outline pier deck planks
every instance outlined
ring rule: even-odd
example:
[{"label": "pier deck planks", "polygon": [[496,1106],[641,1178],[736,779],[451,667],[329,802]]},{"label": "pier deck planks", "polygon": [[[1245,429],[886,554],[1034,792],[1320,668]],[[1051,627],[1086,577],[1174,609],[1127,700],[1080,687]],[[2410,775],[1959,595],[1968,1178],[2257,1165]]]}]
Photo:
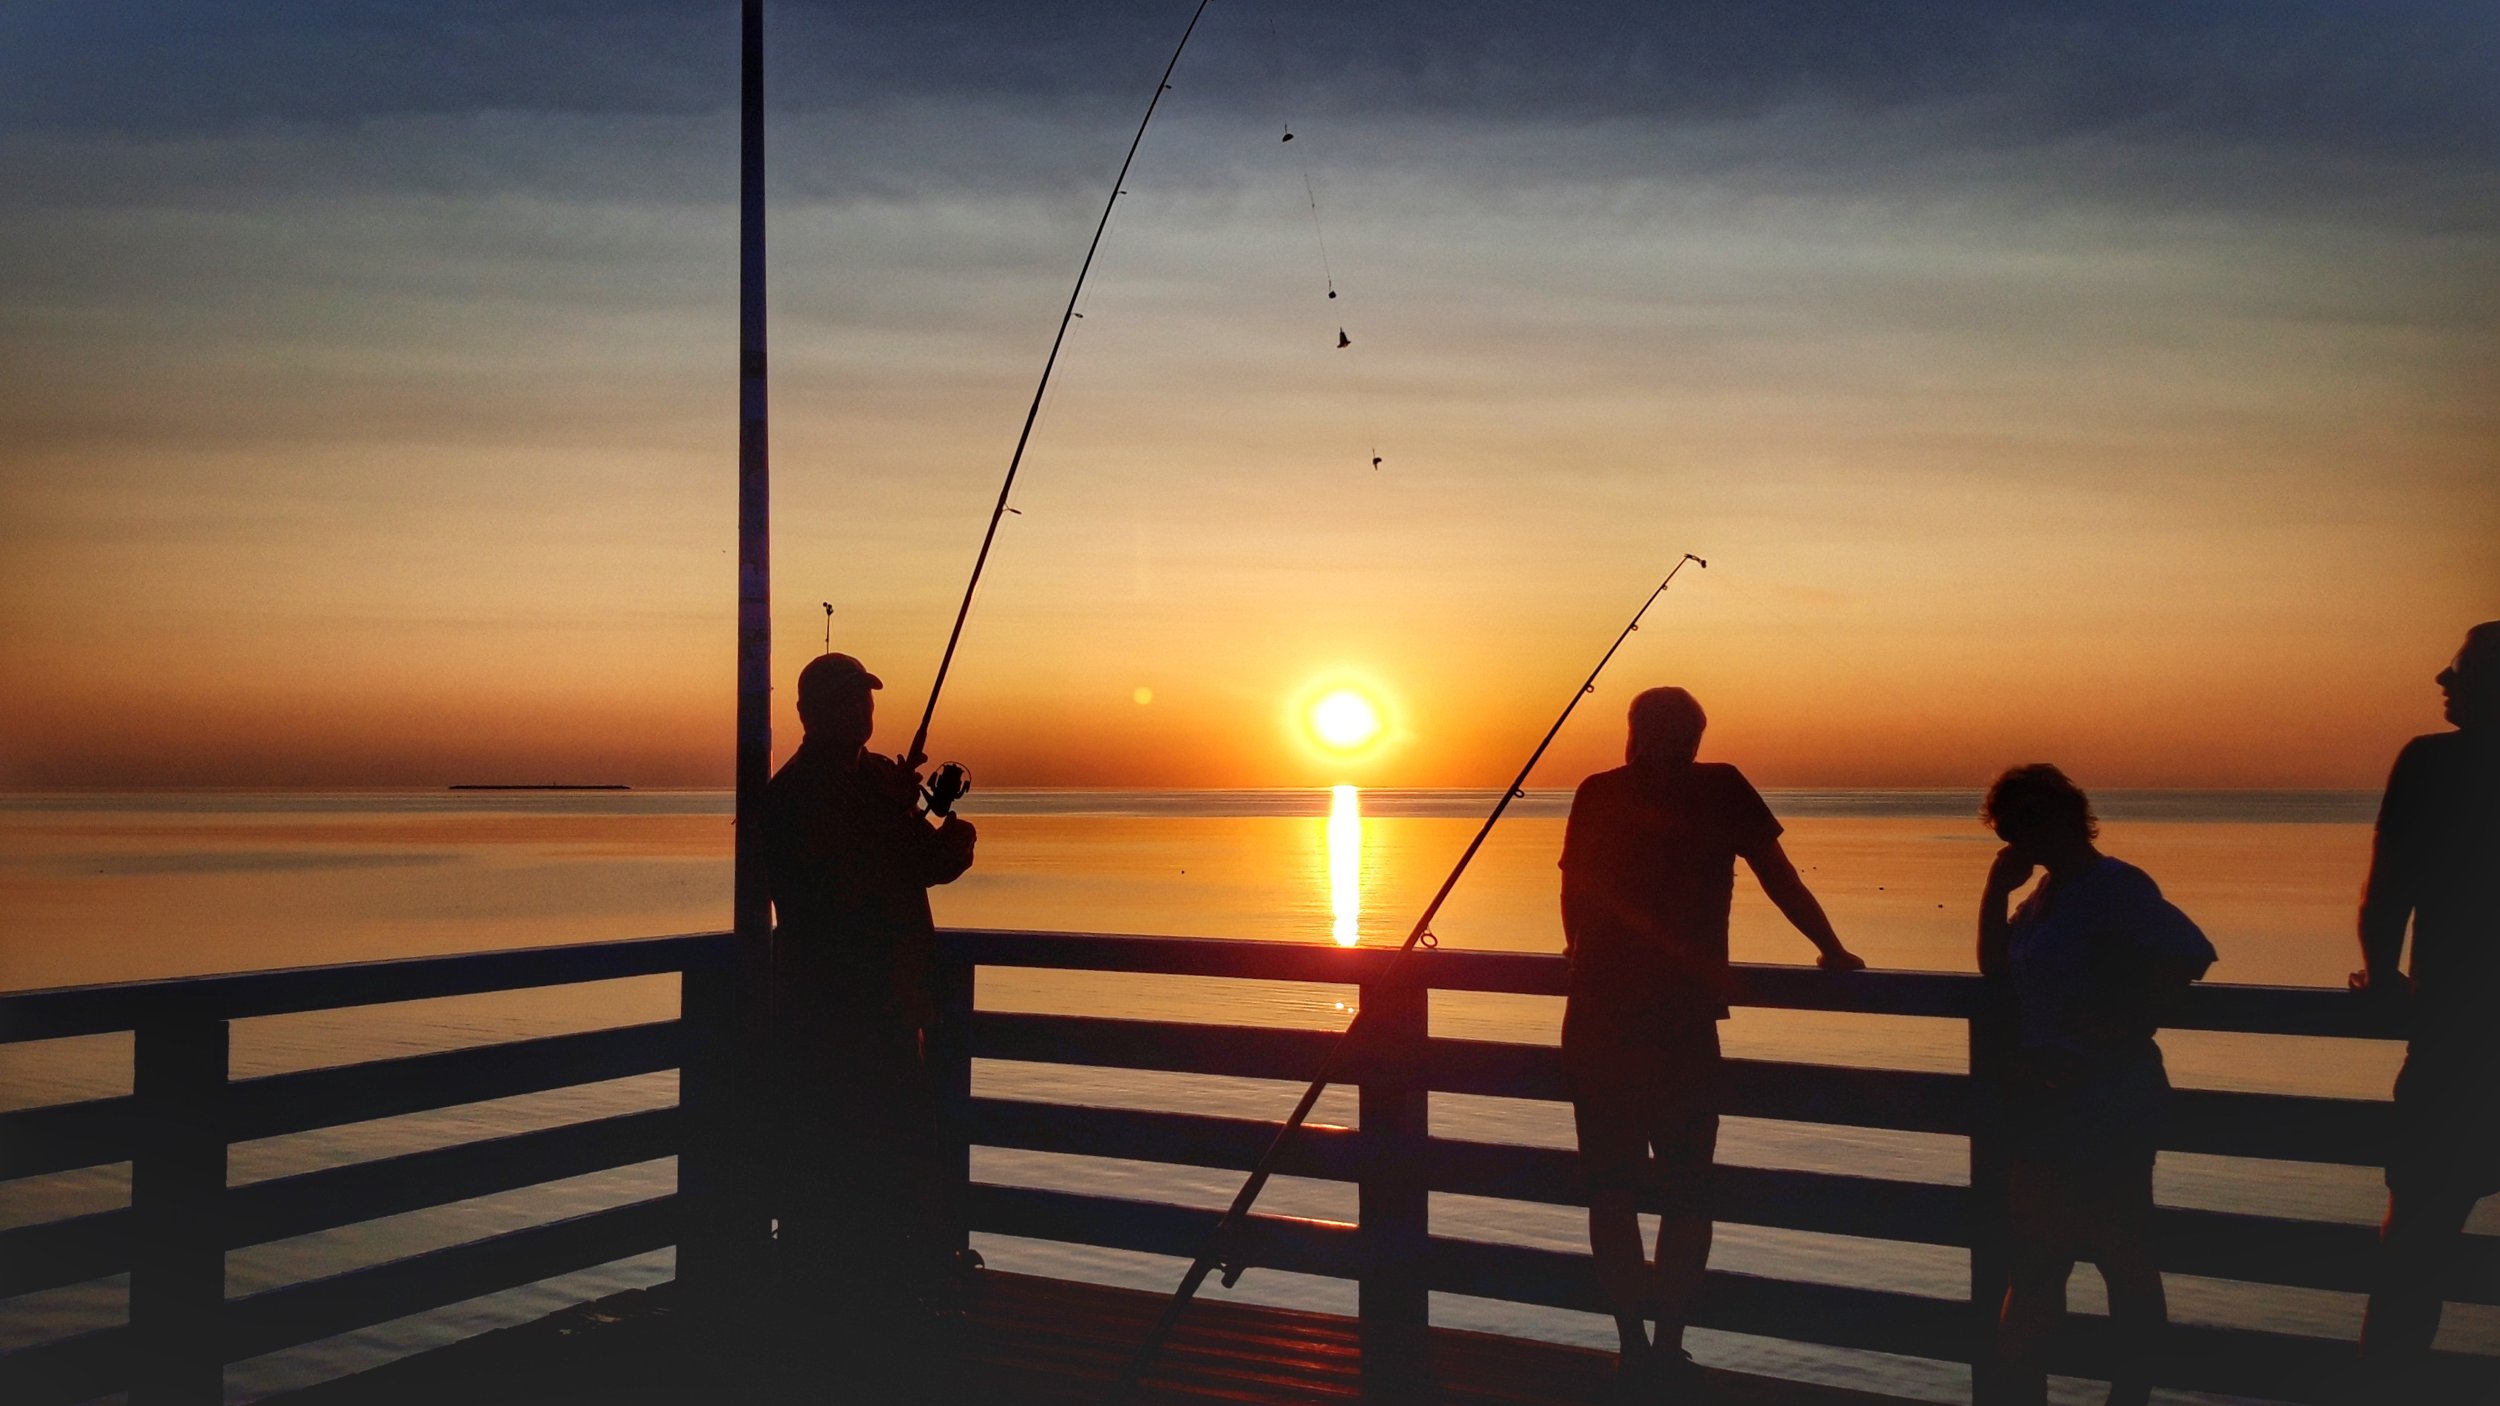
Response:
[{"label": "pier deck planks", "polygon": [[[673,1357],[678,1342],[670,1289],[617,1296],[272,1399],[271,1406],[411,1406],[419,1402],[482,1406],[534,1406],[553,1400],[590,1403],[697,1402],[704,1406],[743,1406],[743,1393],[710,1371],[689,1375]],[[1163,1301],[1159,1294],[990,1271],[981,1274],[952,1380],[927,1399],[997,1406],[1096,1406]],[[1252,1406],[1361,1401],[1356,1322],[1340,1316],[1234,1303],[1196,1303],[1139,1396],[1139,1406],[1221,1402]],[[1437,1328],[1430,1348],[1434,1387],[1413,1399],[1455,1406],[1571,1406],[1602,1401],[1613,1364],[1606,1352]],[[1708,1400],[1721,1406],[1909,1406],[1898,1398],[1712,1371]],[[825,1381],[822,1400],[849,1400],[857,1394]]]}]

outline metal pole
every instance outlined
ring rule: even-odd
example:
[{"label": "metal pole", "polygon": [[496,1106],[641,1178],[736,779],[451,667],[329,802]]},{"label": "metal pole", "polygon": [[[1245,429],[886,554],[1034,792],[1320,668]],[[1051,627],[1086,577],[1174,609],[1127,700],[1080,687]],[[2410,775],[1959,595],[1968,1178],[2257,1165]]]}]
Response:
[{"label": "metal pole", "polygon": [[739,456],[739,515],[736,801],[734,927],[743,945],[768,939],[770,918],[760,833],[763,793],[771,768],[771,652],[765,280],[762,0],[743,0],[740,256]]},{"label": "metal pole", "polygon": [[765,1107],[760,1092],[771,990],[771,904],[765,864],[764,800],[771,769],[771,653],[764,199],[763,0],[742,0],[738,496],[739,508],[736,743],[732,956],[724,979],[726,1006],[703,1024],[726,1046],[713,1052],[708,1083],[721,1145],[714,1158],[719,1174],[709,1182],[718,1198],[714,1264],[694,1266],[725,1329],[741,1320],[736,1301],[755,1284],[769,1224],[762,1180],[754,1171]]}]

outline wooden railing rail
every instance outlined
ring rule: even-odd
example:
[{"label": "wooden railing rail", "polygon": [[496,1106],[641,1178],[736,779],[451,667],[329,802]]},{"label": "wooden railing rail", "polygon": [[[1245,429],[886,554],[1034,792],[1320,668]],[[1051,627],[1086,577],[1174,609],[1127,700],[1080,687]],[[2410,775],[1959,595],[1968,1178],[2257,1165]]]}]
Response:
[{"label": "wooden railing rail", "polygon": [[[704,1064],[694,1053],[729,1046],[732,1014],[719,999],[729,939],[701,935],[0,995],[0,1043],[131,1032],[132,1093],[0,1113],[0,1181],[124,1162],[131,1164],[130,1206],[0,1231],[0,1298],[128,1273],[129,1321],[0,1355],[0,1400],[36,1406],[128,1390],[136,1406],[186,1406],[221,1401],[226,1363],[679,1243],[687,1237],[678,1195],[665,1195],[242,1296],[226,1296],[227,1251],[675,1155],[699,1183],[706,1140],[686,1131],[729,1114],[700,1078],[682,1080],[678,1104],[230,1185],[226,1154],[231,1144]],[[681,977],[681,1011],[675,1019],[240,1079],[229,1077],[228,1040],[232,1020],[657,975]]]},{"label": "wooden railing rail", "polygon": [[166,1015],[233,1020],[658,975],[673,975],[726,958],[726,934],[682,935],[126,983],[65,987],[0,995],[0,1043],[130,1031]]},{"label": "wooden railing rail", "polygon": [[[211,1401],[229,1361],[674,1244],[684,1264],[730,1265],[762,1226],[732,1193],[749,1132],[737,1119],[735,1060],[754,1035],[738,1021],[739,964],[724,934],[0,996],[0,1043],[132,1031],[130,1094],[0,1113],[0,1180],[131,1162],[130,1206],[0,1231],[0,1298],[128,1272],[130,1321],[0,1356],[0,1400],[40,1406],[129,1388],[139,1406]],[[978,1009],[982,971],[1010,967],[1322,983],[1354,988],[1374,1034],[1346,1065],[1357,1126],[1309,1128],[1279,1170],[1353,1187],[1353,1222],[1260,1214],[1236,1250],[1243,1264],[1356,1280],[1367,1375],[1394,1387],[1417,1369],[1436,1291],[1585,1311],[1600,1307],[1585,1254],[1432,1233],[1435,1192],[1561,1207],[1583,1204],[1571,1151],[1433,1135],[1426,1113],[1435,1094],[1557,1100],[1566,1092],[1554,1047],[1433,1034],[1432,990],[1561,995],[1567,974],[1558,956],[1437,950],[1396,966],[1383,951],[1262,942],[982,930],[941,934],[940,1023],[929,1047],[949,1109],[947,1167],[971,1230],[1183,1256],[1213,1224],[1211,1209],[971,1180],[976,1146],[1242,1171],[1275,1132],[1264,1119],[975,1095],[975,1063],[1036,1063],[1243,1076],[1294,1084],[1311,1077],[1336,1037],[1324,1031]],[[1973,975],[1741,967],[1736,999],[1747,1006],[1949,1020],[1965,1029],[1971,1073],[1732,1059],[1728,1113],[1742,1117],[1961,1138],[1969,1153],[1963,1177],[1926,1182],[1801,1169],[1723,1167],[1715,1210],[1730,1223],[1970,1251],[1969,1292],[1955,1297],[1713,1272],[1696,1321],[1738,1332],[1980,1365],[2001,1282],[2001,1179],[1986,1077],[2003,1033],[1989,990]],[[229,1077],[225,1033],[233,1019],[665,974],[681,977],[680,1015],[668,1020],[250,1078]],[[672,1155],[681,1157],[677,1192],[240,1297],[225,1296],[226,1251]],[[225,1161],[230,1143],[679,1068],[681,1102],[231,1186]],[[2367,1287],[2375,1245],[2369,1226],[2165,1207],[2156,1239],[2166,1270],[2242,1282],[2354,1293]],[[2383,1101],[2186,1090],[2164,1146],[2235,1157],[2374,1167],[2388,1131]],[[2292,1334],[2181,1326],[2167,1377],[2179,1387],[2308,1402],[2331,1390],[2350,1345]],[[2209,986],[2193,992],[2176,1025],[2262,1035],[2392,1039],[2361,1004],[2329,991]],[[2458,1301],[2500,1305],[2500,1237],[2472,1236],[2447,1290]],[[2084,1319],[2059,1347],[2063,1367],[2088,1370],[2102,1325]]]},{"label": "wooden railing rail", "polygon": [[[1393,970],[1387,951],[1222,940],[958,930],[941,936],[963,1018],[962,1058],[1306,1081],[1337,1037],[1325,1031],[977,1010],[971,993],[980,968],[1044,968],[1352,985],[1384,1036],[1356,1050],[1343,1068],[1360,1101],[1357,1128],[1311,1127],[1280,1169],[1288,1175],[1355,1183],[1360,1213],[1354,1225],[1262,1215],[1239,1257],[1265,1267],[1359,1279],[1364,1332],[1396,1371],[1409,1367],[1433,1291],[1602,1312],[1586,1255],[1431,1234],[1428,1195],[1437,1191],[1552,1205],[1584,1205],[1575,1155],[1565,1150],[1430,1137],[1421,1113],[1432,1092],[1557,1101],[1568,1095],[1553,1046],[1432,1036],[1425,996],[1433,990],[1563,995],[1568,971],[1559,956],[1434,949]],[[1740,1117],[1962,1137],[1970,1151],[1963,1185],[1769,1168],[1722,1167],[1715,1211],[1727,1222],[1970,1250],[1970,1293],[1960,1300],[1713,1271],[1696,1321],[1732,1331],[1973,1364],[1985,1400],[1987,1346],[2002,1285],[2002,1161],[1984,1091],[2004,1030],[1989,987],[1973,974],[1872,972],[1837,978],[1808,968],[1739,967],[1737,1005],[1951,1020],[1966,1026],[1970,1073],[1847,1067],[1781,1060],[1731,1059],[1728,1113]],[[963,1093],[955,1106],[963,1144],[1246,1170],[1275,1131],[1261,1119],[1060,1104]],[[2366,1291],[2376,1246],[2372,1227],[2164,1207],[2156,1238],[2167,1271],[2264,1285]],[[2375,1167],[2388,1131],[2384,1101],[2189,1089],[2180,1091],[2163,1145],[2181,1152]],[[1029,1187],[973,1186],[976,1230],[1187,1256],[1214,1221],[1213,1211]],[[2350,1344],[2289,1334],[2183,1325],[2174,1332],[2167,1378],[2180,1387],[2294,1401],[2321,1400],[2343,1380]],[[2174,1026],[2248,1034],[2393,1039],[2380,1017],[2340,991],[2206,985],[2193,991]],[[2456,1301],[2500,1304],[2500,1237],[2471,1236],[2447,1289]],[[2083,1319],[2057,1348],[2060,1370],[2091,1370],[2104,1325]],[[2451,1371],[2491,1367],[2451,1359]]]}]

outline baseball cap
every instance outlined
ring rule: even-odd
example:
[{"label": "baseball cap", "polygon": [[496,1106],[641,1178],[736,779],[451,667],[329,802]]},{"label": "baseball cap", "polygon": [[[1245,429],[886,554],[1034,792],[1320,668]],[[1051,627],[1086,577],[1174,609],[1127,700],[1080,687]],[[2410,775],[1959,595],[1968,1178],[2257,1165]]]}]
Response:
[{"label": "baseball cap", "polygon": [[801,699],[838,690],[863,686],[871,690],[882,689],[882,680],[870,673],[855,657],[842,653],[824,653],[803,668],[798,678],[798,689]]}]

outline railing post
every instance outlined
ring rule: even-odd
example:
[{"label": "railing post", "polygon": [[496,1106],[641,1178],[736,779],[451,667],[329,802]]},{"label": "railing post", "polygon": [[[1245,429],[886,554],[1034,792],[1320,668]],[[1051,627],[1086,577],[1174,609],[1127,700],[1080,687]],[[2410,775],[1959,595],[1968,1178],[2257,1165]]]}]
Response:
[{"label": "railing post", "polygon": [[1360,988],[1360,1017],[1364,1025],[1359,1112],[1362,1159],[1359,1186],[1358,1238],[1361,1275],[1358,1298],[1364,1393],[1369,1400],[1418,1398],[1426,1386],[1430,1299],[1425,1265],[1429,1249],[1428,1160],[1428,1098],[1422,1079],[1429,1020],[1428,988],[1410,980],[1393,983],[1364,983]]},{"label": "railing post", "polygon": [[223,1399],[223,1329],[227,1147],[223,1103],[228,1072],[229,1030],[226,1021],[196,1016],[174,1016],[140,1023],[134,1030],[133,1083],[136,1118],[130,1192],[134,1248],[129,1289],[133,1406],[214,1406]]},{"label": "railing post", "polygon": [[677,1273],[691,1315],[736,1319],[740,1289],[757,1281],[757,1262],[767,1228],[752,1151],[756,1142],[749,1080],[741,1077],[745,1040],[738,966],[732,951],[709,947],[682,972],[680,1016],[684,1043],[681,1068],[678,1191],[681,1213]]},{"label": "railing post", "polygon": [[1976,1406],[1989,1406],[2004,1399],[2004,1384],[1997,1352],[1997,1325],[2008,1281],[2009,1169],[2004,1136],[2006,1066],[2013,1051],[2012,1013],[1998,982],[1984,983],[1968,1025],[1970,1306],[1972,1399]]},{"label": "railing post", "polygon": [[926,1063],[940,1110],[935,1168],[937,1203],[943,1219],[941,1234],[947,1251],[969,1249],[970,1105],[972,1091],[969,1028],[976,998],[975,967],[969,962],[941,954],[933,971],[935,1023],[927,1034]]}]

